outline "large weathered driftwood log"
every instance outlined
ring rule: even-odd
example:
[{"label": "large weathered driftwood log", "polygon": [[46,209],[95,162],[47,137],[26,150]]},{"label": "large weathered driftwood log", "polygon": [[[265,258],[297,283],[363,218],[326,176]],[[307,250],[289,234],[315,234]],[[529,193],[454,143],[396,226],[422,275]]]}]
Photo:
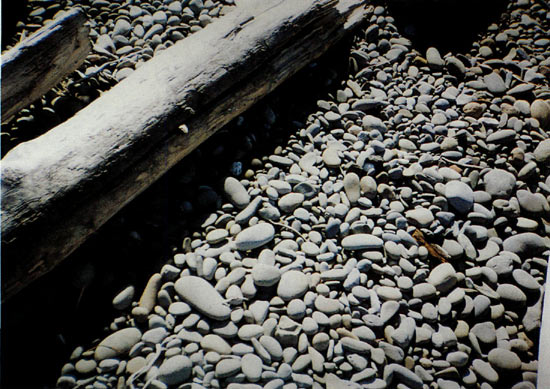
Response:
[{"label": "large weathered driftwood log", "polygon": [[86,17],[81,9],[73,9],[63,14],[2,55],[1,75],[2,123],[14,114],[43,95],[56,85],[67,75],[75,70],[83,63],[91,49],[89,38],[89,27],[85,25]]},{"label": "large weathered driftwood log", "polygon": [[312,60],[318,57],[364,19],[367,12],[364,0],[265,0],[243,2],[233,11],[206,28],[159,54],[118,85],[70,119],[39,138],[19,145],[8,153],[2,161],[2,250],[3,298],[8,298],[28,283],[50,270],[114,214],[211,135]]}]

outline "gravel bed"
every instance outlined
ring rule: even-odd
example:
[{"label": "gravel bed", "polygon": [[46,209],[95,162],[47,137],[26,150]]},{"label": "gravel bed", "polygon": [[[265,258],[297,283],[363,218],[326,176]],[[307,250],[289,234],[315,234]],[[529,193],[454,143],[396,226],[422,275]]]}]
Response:
[{"label": "gravel bed", "polygon": [[[442,53],[432,47],[420,53],[401,35],[383,6],[372,7],[370,23],[356,36],[349,54],[349,74],[334,91],[321,99],[283,144],[243,165],[246,151],[254,153],[254,142],[217,171],[230,171],[217,186],[199,188],[197,201],[182,201],[182,212],[190,216],[198,209],[216,208],[189,233],[168,261],[144,283],[127,285],[113,296],[112,307],[119,312],[101,338],[73,350],[56,381],[60,388],[373,388],[535,388],[541,309],[550,245],[550,11],[543,2],[511,1],[500,23],[491,25],[466,54]],[[277,110],[266,109],[261,120],[269,131],[277,119]],[[193,171],[181,171],[180,181],[190,182]],[[233,125],[246,125],[241,117]]]}]

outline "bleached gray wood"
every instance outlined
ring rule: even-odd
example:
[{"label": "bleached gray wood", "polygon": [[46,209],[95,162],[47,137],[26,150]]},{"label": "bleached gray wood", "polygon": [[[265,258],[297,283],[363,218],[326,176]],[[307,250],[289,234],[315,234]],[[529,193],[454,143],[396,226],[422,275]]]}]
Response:
[{"label": "bleached gray wood", "polygon": [[66,76],[75,70],[83,63],[91,49],[89,37],[89,27],[85,24],[86,18],[82,10],[75,8],[64,13],[9,50],[1,56],[1,74],[2,122],[4,122],[21,109],[32,103],[58,84]]},{"label": "bleached gray wood", "polygon": [[2,184],[3,298],[7,298],[41,275],[49,271],[114,214],[217,130],[245,110],[311,61],[318,57],[364,19],[367,6],[363,0],[264,0],[242,2],[230,13],[202,30],[160,53],[130,76],[69,120],[36,139],[16,146],[2,159]]}]

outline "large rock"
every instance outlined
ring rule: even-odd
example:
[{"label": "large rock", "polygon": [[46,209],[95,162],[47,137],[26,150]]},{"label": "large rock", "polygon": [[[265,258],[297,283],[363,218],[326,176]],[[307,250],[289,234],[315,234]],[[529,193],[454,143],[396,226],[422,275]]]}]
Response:
[{"label": "large rock", "polygon": [[504,240],[503,245],[503,249],[517,254],[521,256],[528,254],[536,255],[542,252],[546,249],[546,245],[544,239],[535,233],[529,232],[514,235]]},{"label": "large rock", "polygon": [[109,358],[115,358],[125,354],[130,351],[133,346],[140,341],[142,334],[140,330],[134,327],[122,329],[108,336],[97,346],[94,354],[94,358],[99,361]]},{"label": "large rock", "polygon": [[231,311],[225,300],[215,288],[207,281],[201,277],[191,276],[183,276],[175,284],[175,289],[180,298],[208,317],[215,320],[225,320],[230,317]]}]

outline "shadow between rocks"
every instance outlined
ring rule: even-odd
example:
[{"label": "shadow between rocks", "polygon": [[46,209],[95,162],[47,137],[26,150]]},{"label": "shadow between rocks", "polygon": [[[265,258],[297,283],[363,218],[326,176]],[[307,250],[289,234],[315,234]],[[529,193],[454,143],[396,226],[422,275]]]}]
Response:
[{"label": "shadow between rocks", "polygon": [[149,277],[178,252],[182,252],[182,242],[185,236],[193,238],[193,231],[200,231],[200,225],[207,215],[221,208],[224,176],[230,175],[236,161],[241,164],[243,173],[264,156],[271,154],[277,146],[285,144],[292,133],[305,124],[308,114],[317,111],[317,99],[326,99],[328,93],[335,93],[348,74],[348,60],[353,37],[349,37],[302,70],[245,113],[231,122],[183,160],[109,221],[58,267],[28,287],[2,306],[1,380],[0,388],[53,388],[63,366],[76,346],[90,347],[95,340],[102,339],[110,323],[121,314],[112,309],[111,300],[121,290],[130,284],[135,286],[137,300]]},{"label": "shadow between rocks", "polygon": [[479,34],[484,32],[490,24],[498,22],[507,5],[510,0],[385,0],[389,15],[395,18],[395,25],[403,35],[411,40],[415,48],[424,54],[428,47],[436,47],[442,55],[450,51],[464,53],[468,52]]}]

